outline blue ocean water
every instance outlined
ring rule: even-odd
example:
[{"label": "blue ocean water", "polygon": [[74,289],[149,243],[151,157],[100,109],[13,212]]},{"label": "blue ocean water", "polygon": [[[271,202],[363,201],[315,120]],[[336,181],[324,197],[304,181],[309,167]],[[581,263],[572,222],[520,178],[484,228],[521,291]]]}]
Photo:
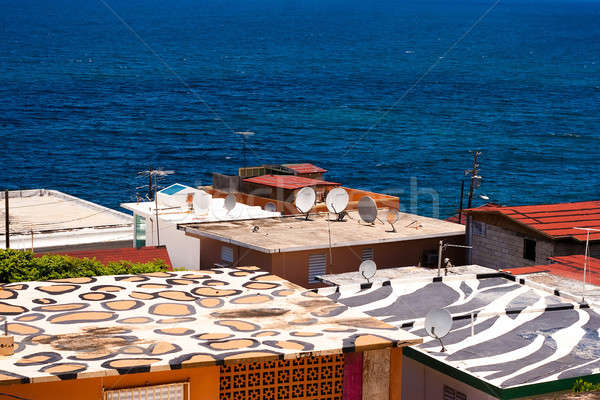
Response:
[{"label": "blue ocean water", "polygon": [[169,180],[189,184],[210,184],[211,172],[234,173],[241,162],[241,138],[231,132],[248,129],[258,133],[249,139],[248,164],[309,161],[331,170],[328,178],[353,187],[399,194],[403,208],[411,210],[411,178],[420,196],[413,196],[412,210],[427,215],[435,214],[433,197],[438,196],[441,217],[451,215],[457,207],[461,179],[473,160],[469,149],[480,149],[482,185],[478,192],[507,205],[599,199],[600,113],[600,0],[500,0],[496,6],[489,0],[360,0],[210,0],[79,0],[0,0],[0,134],[2,146],[0,186],[11,189],[44,187],[61,190],[111,207],[135,198],[136,186],[143,185],[135,173],[151,165],[177,171]]}]

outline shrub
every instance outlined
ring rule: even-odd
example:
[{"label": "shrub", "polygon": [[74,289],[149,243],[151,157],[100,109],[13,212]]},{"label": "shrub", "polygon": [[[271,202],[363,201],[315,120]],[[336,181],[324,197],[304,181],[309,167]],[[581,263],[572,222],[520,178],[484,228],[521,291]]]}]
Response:
[{"label": "shrub", "polygon": [[593,384],[593,383],[583,381],[582,379],[577,379],[574,383],[572,390],[573,392],[577,393],[593,391],[600,390],[600,383]]},{"label": "shrub", "polygon": [[0,282],[4,283],[43,280],[110,275],[140,274],[167,270],[167,265],[161,260],[157,260],[147,263],[133,263],[125,261],[108,263],[106,266],[95,259],[82,259],[60,255],[45,255],[37,258],[31,252],[11,249],[0,249]]}]

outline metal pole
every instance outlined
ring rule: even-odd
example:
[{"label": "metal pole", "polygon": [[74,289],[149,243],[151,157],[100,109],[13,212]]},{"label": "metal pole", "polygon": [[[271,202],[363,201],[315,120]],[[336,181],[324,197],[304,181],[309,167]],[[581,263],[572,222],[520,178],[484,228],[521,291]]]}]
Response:
[{"label": "metal pole", "polygon": [[156,223],[157,242],[157,246],[160,246],[160,239],[158,215],[158,210],[157,195],[154,196],[155,203],[155,207]]},{"label": "metal pole", "polygon": [[437,276],[440,277],[441,275],[441,263],[443,248],[443,241],[441,240],[439,241],[438,258],[438,272]]},{"label": "metal pole", "polygon": [[480,153],[477,151],[474,152],[474,157],[473,168],[471,172],[471,179],[469,195],[468,200],[468,208],[472,208],[472,202],[474,187],[474,180],[476,175],[477,177],[477,158]]},{"label": "metal pole", "polygon": [[464,187],[464,179],[462,179],[461,184],[460,205],[459,203],[459,224],[463,223],[462,222],[462,215],[463,205]]},{"label": "metal pole", "polygon": [[153,172],[152,166],[150,166],[149,171],[149,185],[148,183],[149,191],[149,200],[151,200],[154,198],[152,197],[153,195],[152,178]]},{"label": "metal pole", "polygon": [[9,219],[9,194],[8,190],[5,190],[5,248],[8,249],[10,248],[10,238]]}]

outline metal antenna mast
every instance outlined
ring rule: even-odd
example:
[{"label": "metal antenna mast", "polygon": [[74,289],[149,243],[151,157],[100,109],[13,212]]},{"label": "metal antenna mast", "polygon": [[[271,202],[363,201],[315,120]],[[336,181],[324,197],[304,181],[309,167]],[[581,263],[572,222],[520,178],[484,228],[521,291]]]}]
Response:
[{"label": "metal antenna mast", "polygon": [[[165,176],[170,175],[175,172],[171,170],[153,169],[151,165],[148,171],[142,171],[137,174],[143,176],[147,174],[148,178],[149,195],[148,200],[152,201],[152,195],[154,200],[155,206],[156,232],[157,236],[157,246],[160,246],[160,239],[159,220],[158,216],[159,212],[157,195],[158,191],[161,187],[159,185],[159,180]],[[139,189],[145,186],[141,186],[136,188]]]},{"label": "metal antenna mast", "polygon": [[247,131],[240,131],[235,133],[242,136],[243,142],[242,148],[243,166],[244,168],[247,167],[246,150],[246,142],[248,137],[251,136],[255,135],[255,132]]}]

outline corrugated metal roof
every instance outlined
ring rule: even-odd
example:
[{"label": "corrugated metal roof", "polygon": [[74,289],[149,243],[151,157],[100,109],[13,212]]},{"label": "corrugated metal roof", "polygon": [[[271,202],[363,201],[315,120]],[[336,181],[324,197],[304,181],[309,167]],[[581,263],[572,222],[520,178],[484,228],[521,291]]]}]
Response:
[{"label": "corrugated metal roof", "polygon": [[324,169],[309,163],[299,163],[297,164],[282,164],[283,166],[291,169],[298,173],[304,174],[311,173],[325,173],[328,171]]},{"label": "corrugated metal roof", "polygon": [[339,185],[339,183],[332,182],[296,176],[290,175],[264,175],[256,177],[244,179],[245,182],[248,182],[286,189],[297,189],[310,186],[328,186]]},{"label": "corrugated metal roof", "polygon": [[[582,242],[586,240],[586,232],[572,228],[579,227],[600,229],[600,201],[590,201],[588,202],[564,203],[545,205],[522,206],[512,207],[503,207],[473,208],[465,211],[472,214],[491,213],[503,215],[522,225],[524,225],[545,235],[553,239],[571,237]],[[589,236],[590,240],[600,240],[600,232],[595,232],[591,231]]]},{"label": "corrugated metal roof", "polygon": [[[571,255],[569,256],[560,256],[548,258],[554,263],[545,265],[530,266],[518,267],[504,270],[514,275],[519,275],[543,272],[579,281],[583,281],[583,276],[585,255]],[[586,282],[596,285],[600,285],[600,260],[592,257],[588,257]]]},{"label": "corrugated metal roof", "polygon": [[[126,261],[136,263],[146,263],[158,259],[163,260],[172,270],[172,265],[166,247],[162,246],[146,246],[148,247],[134,248],[103,249],[99,250],[88,250],[64,252],[53,252],[53,254],[58,254],[70,256],[76,258],[84,258],[95,259],[105,265],[112,262]],[[38,256],[42,256],[44,254],[35,254]]]}]

